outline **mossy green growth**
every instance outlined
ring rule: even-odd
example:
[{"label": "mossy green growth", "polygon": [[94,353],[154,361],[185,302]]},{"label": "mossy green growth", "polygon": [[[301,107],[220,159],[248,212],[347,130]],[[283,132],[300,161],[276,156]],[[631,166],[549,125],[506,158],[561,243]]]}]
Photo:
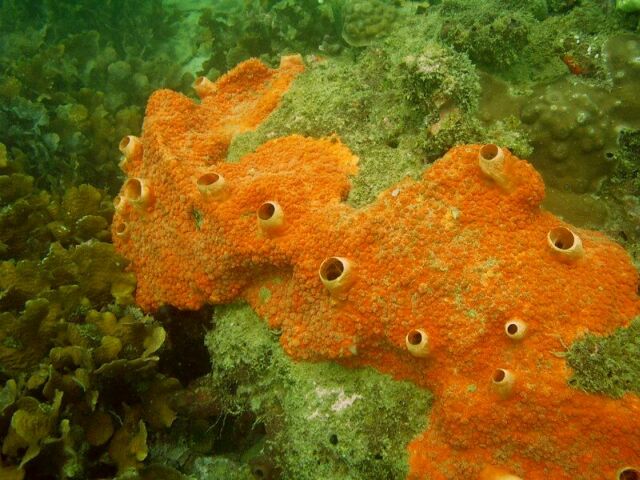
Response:
[{"label": "mossy green growth", "polygon": [[636,267],[640,269],[640,129],[633,129],[625,128],[620,131],[618,139],[618,148],[615,154],[615,167],[613,173],[605,181],[601,189],[601,195],[608,200],[611,205],[607,217],[607,230],[631,255]]},{"label": "mossy green growth", "polygon": [[[426,124],[439,120],[443,112],[454,107],[465,113],[474,112],[477,106],[480,89],[479,78],[474,66],[466,55],[458,53],[451,49],[430,41],[417,56],[409,55],[403,59],[402,80],[406,91],[407,99]],[[431,122],[424,120],[430,115],[434,116]]]},{"label": "mossy green growth", "polygon": [[6,168],[8,164],[8,159],[6,147],[4,144],[0,143],[0,168]]},{"label": "mossy green growth", "polygon": [[219,395],[224,410],[235,413],[252,412],[265,427],[266,437],[262,453],[273,460],[275,467],[281,470],[283,478],[339,480],[405,478],[408,468],[406,447],[410,439],[426,428],[427,412],[431,403],[431,394],[408,382],[396,381],[371,369],[349,369],[333,363],[298,363],[287,356],[279,344],[277,335],[245,304],[237,304],[216,309],[215,327],[207,336],[206,343],[210,352],[213,366],[208,386],[214,395]]},{"label": "mossy green growth", "polygon": [[405,5],[384,40],[378,40],[355,55],[351,51],[334,58],[306,57],[306,70],[296,80],[276,110],[254,131],[235,137],[228,153],[228,160],[234,162],[270,139],[293,134],[321,137],[336,134],[359,158],[359,172],[353,179],[348,201],[355,208],[369,203],[382,191],[406,177],[418,178],[428,163],[442,156],[449,149],[459,143],[498,143],[509,148],[517,154],[526,156],[532,150],[516,118],[502,119],[490,125],[481,124],[476,117],[480,88],[478,71],[467,55],[435,41],[442,20],[438,7],[426,11],[420,5],[411,7]]},{"label": "mossy green growth", "polygon": [[[335,134],[359,157],[359,173],[354,179],[348,202],[355,206],[361,206],[374,200],[381,190],[387,188],[407,176],[418,177],[424,169],[425,145],[430,135],[429,128],[454,111],[470,113],[475,107],[479,93],[478,78],[466,55],[421,40],[415,41],[414,36],[428,35],[431,30],[429,20],[413,17],[412,23],[407,23],[390,34],[383,44],[366,49],[357,59],[347,55],[331,59],[308,58],[307,70],[295,82],[276,111],[254,131],[236,137],[230,149],[228,157],[230,161],[235,161],[269,139],[292,134],[320,137]],[[453,145],[447,145],[429,159],[442,154]]]},{"label": "mossy green growth", "polygon": [[363,205],[375,199],[378,193],[408,175],[416,177],[423,169],[423,157],[419,148],[415,125],[411,125],[411,113],[398,79],[389,70],[390,60],[385,50],[370,51],[362,61],[355,65],[348,57],[308,65],[307,71],[299,77],[284,98],[279,108],[256,130],[236,137],[229,151],[229,161],[236,161],[269,139],[294,134],[300,134],[317,138],[337,133],[341,140],[348,145],[359,158],[359,174],[354,180],[349,202],[355,206]]},{"label": "mossy green growth", "polygon": [[342,31],[342,36],[345,41],[352,46],[361,47],[372,44],[377,39],[386,36],[393,28],[393,23],[398,13],[394,7],[379,0],[352,0],[344,4],[342,11],[343,24]]},{"label": "mossy green growth", "polygon": [[442,41],[459,51],[467,53],[474,63],[488,72],[519,84],[530,84],[534,82],[553,79],[568,73],[567,65],[562,61],[565,56],[573,59],[584,69],[587,76],[597,75],[597,64],[602,62],[603,56],[601,52],[602,43],[611,32],[628,30],[633,23],[623,15],[615,14],[609,6],[610,2],[565,0],[537,0],[524,2],[517,0],[489,0],[481,2],[474,0],[448,0],[438,7],[441,25],[439,36]]},{"label": "mossy green growth", "polygon": [[252,475],[250,467],[246,464],[238,462],[226,457],[218,456],[216,457],[202,457],[195,460],[193,470],[195,475],[190,478],[204,479],[209,478],[214,479],[237,480],[255,480],[256,477]]},{"label": "mossy green growth", "polygon": [[208,55],[202,66],[202,72],[210,77],[232,68],[238,63],[252,57],[258,57],[265,61],[276,63],[283,52],[307,53],[321,51],[330,54],[337,53],[344,47],[344,43],[340,37],[342,10],[343,0],[273,0],[268,2],[259,0],[246,0],[241,2],[233,0],[220,0],[215,2],[208,2],[207,6],[201,9],[197,27],[191,30],[199,32],[191,38],[200,51]]},{"label": "mossy green growth", "polygon": [[[440,36],[445,43],[452,46],[459,51],[467,53],[476,64],[489,68],[506,68],[517,62],[522,50],[528,43],[528,38],[531,26],[535,19],[531,12],[527,12],[528,8],[505,8],[504,1],[494,1],[477,2],[473,0],[451,0],[444,3],[441,12],[443,23]],[[538,6],[538,15],[546,13]],[[535,4],[541,2],[521,2],[525,4]]]},{"label": "mossy green growth", "polygon": [[572,344],[566,355],[568,364],[575,370],[568,383],[572,386],[588,392],[601,393],[615,397],[619,397],[628,392],[640,394],[640,317],[636,317],[628,327],[618,329],[612,334],[608,336],[599,336],[589,333]]}]

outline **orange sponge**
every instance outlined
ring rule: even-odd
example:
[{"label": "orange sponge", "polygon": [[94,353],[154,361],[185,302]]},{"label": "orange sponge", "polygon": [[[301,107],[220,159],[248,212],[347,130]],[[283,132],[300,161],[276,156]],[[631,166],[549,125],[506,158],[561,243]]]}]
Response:
[{"label": "orange sponge", "polygon": [[170,91],[155,92],[149,103],[140,150],[123,164],[128,175],[116,209],[113,231],[116,248],[129,259],[138,279],[137,302],[148,310],[166,303],[191,310],[207,303],[226,303],[242,297],[272,326],[282,331],[281,341],[287,352],[297,359],[334,359],[348,366],[370,366],[433,390],[436,398],[428,430],[409,444],[411,479],[537,479],[614,478],[619,469],[637,467],[640,444],[640,399],[629,395],[617,401],[567,388],[568,369],[561,353],[582,332],[606,333],[629,323],[640,311],[637,274],[624,250],[599,233],[573,228],[540,208],[545,186],[531,165],[494,145],[456,147],[428,169],[419,181],[407,179],[381,193],[373,204],[357,210],[343,202],[349,191],[349,177],[357,172],[357,158],[336,138],[315,139],[293,136],[271,140],[235,164],[222,162],[234,134],[251,129],[269,114],[302,66],[298,57],[289,57],[274,71],[254,60],[244,63],[215,83],[200,80],[197,87],[204,100],[199,104]]}]

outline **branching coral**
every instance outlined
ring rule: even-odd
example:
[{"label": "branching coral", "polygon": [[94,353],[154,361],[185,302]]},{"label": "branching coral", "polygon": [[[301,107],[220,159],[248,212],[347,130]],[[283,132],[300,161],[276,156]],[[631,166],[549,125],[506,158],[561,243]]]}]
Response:
[{"label": "branching coral", "polygon": [[[409,444],[411,478],[444,479],[506,471],[520,476],[565,478],[610,476],[636,460],[639,399],[629,396],[616,400],[589,395],[568,387],[569,369],[554,353],[587,330],[602,334],[629,323],[640,311],[637,293],[638,276],[623,249],[597,232],[573,229],[539,207],[545,192],[542,179],[530,165],[495,145],[457,147],[451,150],[416,181],[407,179],[382,192],[375,203],[357,210],[342,202],[349,190],[349,176],[357,172],[357,158],[335,137],[319,139],[292,136],[271,140],[234,164],[222,162],[232,133],[255,127],[267,115],[300,67],[290,58],[275,72],[251,60],[217,81],[199,106],[176,93],[161,91],[150,97],[142,142],[144,153],[125,164],[129,178],[121,194],[125,201],[115,214],[114,232],[126,223],[128,234],[117,238],[117,249],[130,259],[139,281],[136,300],[148,310],[167,302],[186,309],[245,298],[270,325],[283,331],[280,340],[286,352],[299,359],[333,359],[350,366],[370,366],[433,389],[436,397],[429,428]],[[260,227],[262,204],[276,201],[284,217],[279,231],[266,233]],[[406,335],[419,328],[428,336],[429,354],[418,358],[407,352]],[[213,182],[225,178],[224,194],[210,196],[197,187],[202,174]],[[506,335],[517,320],[528,326],[525,338]],[[139,204],[143,189],[130,185],[147,187],[150,201]]]}]

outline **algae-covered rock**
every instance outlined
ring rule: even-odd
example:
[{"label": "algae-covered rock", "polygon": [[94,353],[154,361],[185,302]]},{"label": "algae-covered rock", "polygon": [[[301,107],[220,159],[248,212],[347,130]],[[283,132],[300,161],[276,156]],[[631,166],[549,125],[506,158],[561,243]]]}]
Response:
[{"label": "algae-covered rock", "polygon": [[358,206],[373,200],[380,190],[407,175],[416,175],[422,170],[422,158],[416,135],[417,121],[403,95],[402,84],[394,71],[389,52],[376,50],[368,53],[362,64],[355,66],[351,60],[312,63],[304,74],[299,77],[285,96],[281,105],[256,131],[237,136],[231,146],[228,157],[231,161],[235,161],[269,139],[294,133],[317,137],[327,136],[337,133],[343,142],[347,143],[359,157],[360,175],[354,179],[354,184],[349,196],[349,201]]},{"label": "algae-covered rock", "polygon": [[[415,176],[456,143],[495,142],[534,162],[550,185],[545,206],[582,225],[606,229],[640,258],[640,212],[638,178],[637,37],[625,33],[605,42],[610,31],[637,28],[636,2],[617,0],[618,13],[607,10],[607,2],[560,0],[530,2],[450,0],[443,2],[340,1],[334,0],[211,2],[201,11],[174,10],[167,2],[110,2],[99,9],[71,2],[46,3],[36,16],[26,3],[7,0],[0,5],[0,238],[0,437],[7,446],[0,463],[0,479],[121,477],[126,478],[186,478],[168,466],[156,444],[164,442],[183,456],[172,464],[198,478],[402,478],[406,472],[406,444],[413,434],[424,429],[428,393],[368,370],[356,371],[329,364],[302,365],[291,362],[278,347],[277,338],[245,307],[221,308],[207,343],[212,354],[213,374],[186,393],[172,373],[190,367],[194,351],[166,356],[180,334],[195,350],[194,329],[183,324],[173,331],[132,307],[135,280],[109,243],[112,205],[102,188],[119,185],[117,139],[140,129],[146,96],[161,85],[187,92],[195,74],[215,76],[252,55],[275,62],[282,51],[307,54],[307,68],[278,109],[258,130],[236,138],[229,157],[232,161],[273,137],[296,133],[317,137],[337,134],[360,158],[361,172],[354,180],[349,202],[359,207],[373,200],[382,189],[408,175]],[[618,396],[637,391],[637,322],[606,339],[589,335],[572,346],[568,356],[576,387]],[[477,119],[479,67],[513,82],[493,105],[508,111]],[[177,445],[175,430],[194,426],[189,443]],[[176,19],[199,18],[187,28],[176,28]],[[505,107],[512,93],[517,93],[514,109]],[[224,430],[225,445],[214,437]]]},{"label": "algae-covered rock", "polygon": [[319,478],[335,479],[360,478],[374,479],[403,478],[408,469],[406,446],[411,437],[423,429],[426,421],[424,413],[431,401],[430,394],[409,383],[398,381],[369,369],[353,370],[329,363],[297,363],[289,359],[278,344],[277,336],[246,306],[234,305],[219,309],[215,319],[215,329],[207,336],[207,344],[211,353],[213,369],[207,387],[225,408],[232,412],[245,411],[253,412],[265,425],[266,439],[262,451],[282,472],[284,478],[312,479]]},{"label": "algae-covered rock", "polygon": [[592,334],[587,334],[572,344],[566,354],[568,364],[574,371],[569,383],[576,388],[595,393],[601,393],[615,397],[620,397],[628,392],[640,394],[640,318],[636,318],[628,327],[618,329],[612,334],[605,337]]},{"label": "algae-covered rock", "polygon": [[494,0],[479,2],[472,0],[448,0],[437,8],[441,21],[439,28],[439,37],[441,41],[461,52],[466,52],[475,64],[490,73],[510,80],[517,84],[529,84],[541,81],[551,81],[571,71],[598,77],[602,58],[602,46],[611,32],[627,30],[631,23],[615,13],[609,2],[565,0],[508,1]]},{"label": "algae-covered rock", "polygon": [[204,457],[196,460],[194,467],[194,473],[197,478],[223,478],[231,480],[255,480],[256,477],[252,474],[250,466],[244,463],[235,461],[225,457]]},{"label": "algae-covered rock", "polygon": [[[468,0],[451,0],[444,3],[441,13],[444,19],[440,33],[440,38],[447,44],[452,46],[458,51],[467,53],[474,63],[483,67],[496,70],[511,66],[517,62],[521,52],[528,44],[531,25],[536,22],[535,17],[526,8],[504,8],[504,2],[491,1],[479,3]],[[545,11],[538,7],[538,16]],[[533,4],[537,2],[526,2]]]},{"label": "algae-covered rock", "polygon": [[[392,32],[384,46],[368,48],[357,63],[348,58],[332,61],[310,58],[306,72],[299,77],[285,96],[280,107],[253,132],[237,136],[231,146],[228,156],[230,161],[235,161],[269,139],[294,133],[318,137],[336,134],[359,156],[360,173],[355,177],[348,201],[356,206],[371,202],[381,190],[407,176],[418,176],[424,167],[426,139],[431,135],[428,128],[438,129],[449,117],[459,111],[467,125],[479,95],[478,77],[467,57],[448,48],[431,43],[417,45],[408,39],[412,29],[407,26],[404,30]],[[452,145],[442,141],[437,153],[428,155],[428,160],[434,160]],[[476,130],[481,138],[483,133]]]},{"label": "algae-covered rock", "polygon": [[[440,120],[450,109],[457,109],[465,114],[473,113],[477,107],[480,90],[479,78],[474,66],[466,56],[436,43],[428,43],[417,56],[409,55],[403,59],[403,81],[406,94],[413,108],[425,117],[425,125]],[[434,116],[434,121],[427,120],[429,115]]]},{"label": "algae-covered rock", "polygon": [[342,36],[345,41],[352,46],[359,47],[370,45],[376,40],[385,36],[393,29],[393,24],[398,13],[394,7],[380,0],[358,0],[345,3],[342,12],[343,23],[342,32]]}]

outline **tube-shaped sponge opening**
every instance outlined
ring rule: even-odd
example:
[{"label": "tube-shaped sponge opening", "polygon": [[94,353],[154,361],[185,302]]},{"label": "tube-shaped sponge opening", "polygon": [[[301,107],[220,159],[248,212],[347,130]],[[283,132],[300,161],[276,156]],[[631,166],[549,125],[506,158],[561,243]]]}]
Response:
[{"label": "tube-shaped sponge opening", "polygon": [[547,242],[552,251],[562,258],[567,261],[576,261],[584,255],[584,249],[580,237],[570,229],[563,226],[559,226],[550,230],[547,236]]},{"label": "tube-shaped sponge opening", "polygon": [[343,257],[327,257],[322,263],[319,270],[319,275],[322,282],[329,292],[343,292],[351,286],[353,279],[352,265],[349,260]]},{"label": "tube-shaped sponge opening", "polygon": [[424,357],[428,355],[429,351],[429,342],[427,333],[422,329],[413,329],[408,332],[405,338],[405,343],[408,351],[413,355],[417,357]]}]

